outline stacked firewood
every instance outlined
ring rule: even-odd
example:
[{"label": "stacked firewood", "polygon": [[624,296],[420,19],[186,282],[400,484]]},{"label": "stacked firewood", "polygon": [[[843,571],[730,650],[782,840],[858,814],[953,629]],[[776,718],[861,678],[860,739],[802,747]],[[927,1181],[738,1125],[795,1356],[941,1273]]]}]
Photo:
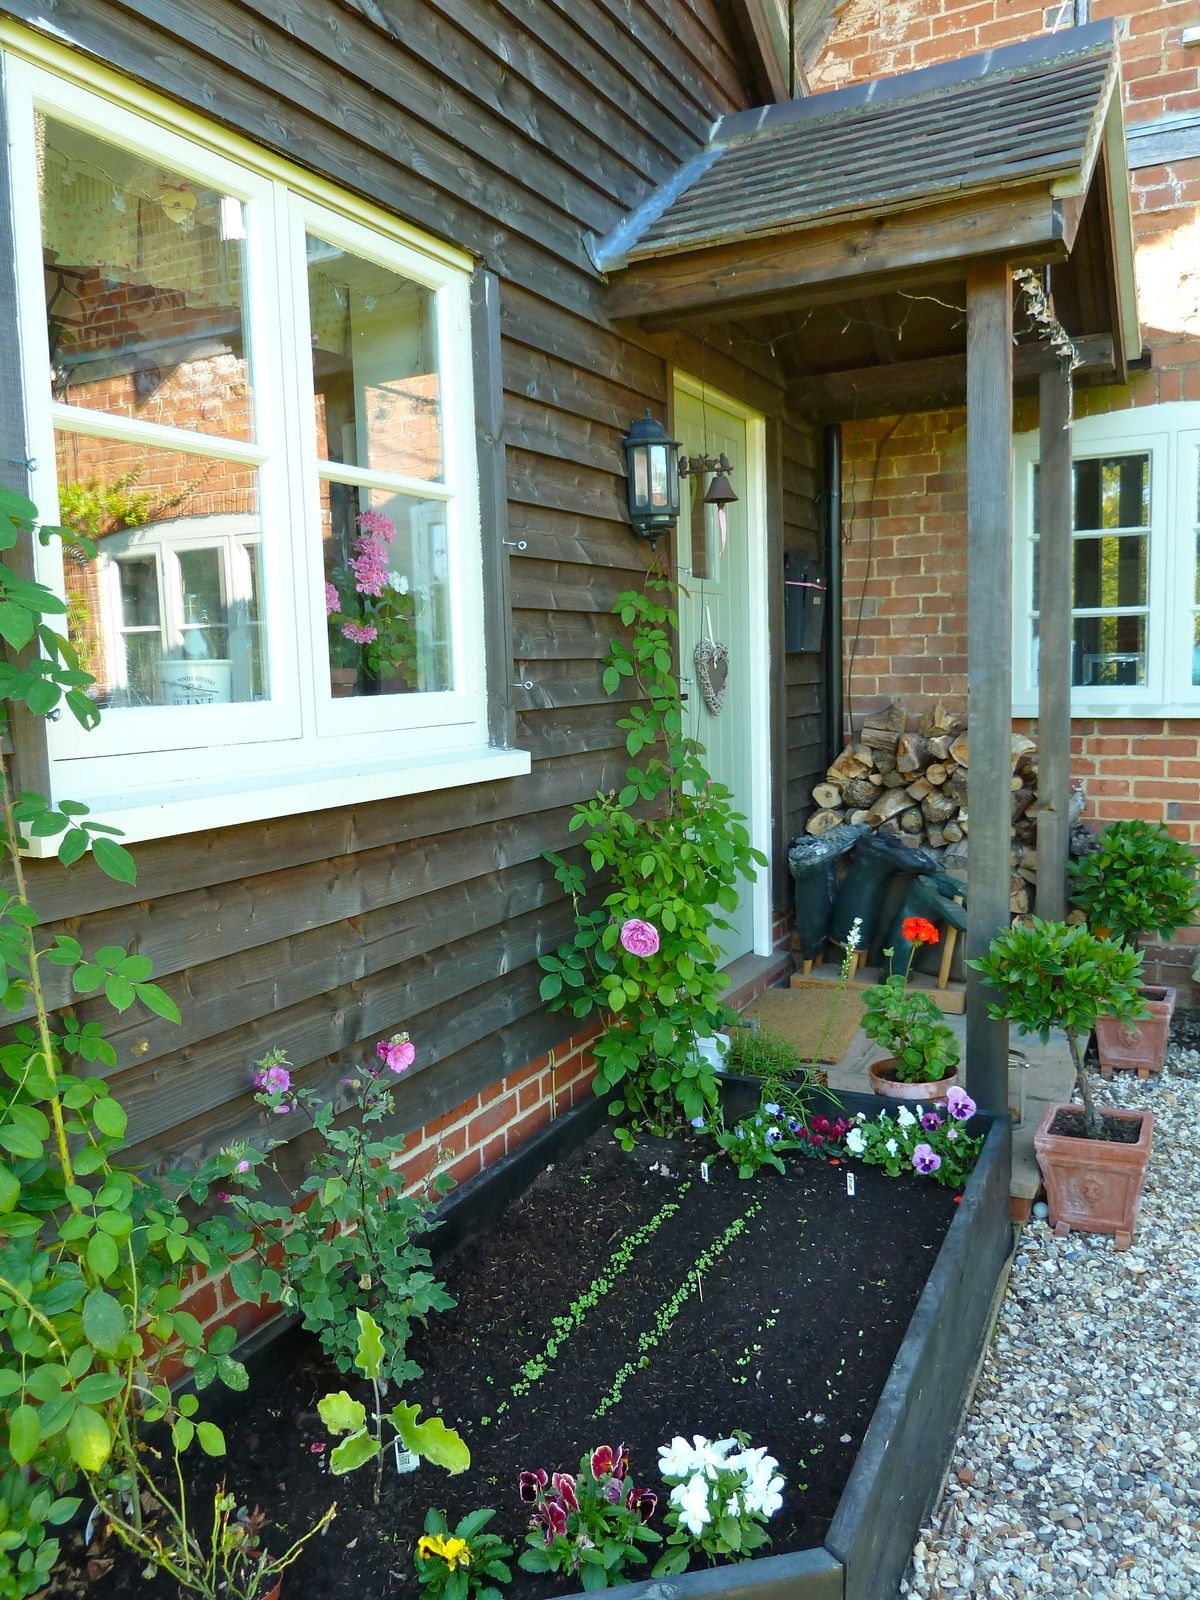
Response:
[{"label": "stacked firewood", "polygon": [[[806,825],[807,833],[820,835],[843,823],[863,824],[895,835],[905,843],[928,851],[951,874],[965,878],[970,824],[968,801],[970,746],[965,716],[949,713],[939,701],[910,729],[908,708],[899,700],[865,718],[854,741],[828,768],[825,780],[812,790],[816,808]],[[1015,733],[1012,737],[1012,872],[1010,906],[1015,914],[1031,911],[1036,880],[1037,798],[1037,754],[1035,741]]]}]

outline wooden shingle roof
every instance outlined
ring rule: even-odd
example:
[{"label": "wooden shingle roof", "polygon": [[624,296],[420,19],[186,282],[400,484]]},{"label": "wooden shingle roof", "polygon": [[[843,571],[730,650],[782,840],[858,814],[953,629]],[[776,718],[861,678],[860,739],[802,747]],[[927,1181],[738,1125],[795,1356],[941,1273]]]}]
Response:
[{"label": "wooden shingle roof", "polygon": [[776,234],[837,219],[886,214],[967,193],[1038,181],[1053,182],[1058,193],[1082,193],[1089,181],[1120,67],[1111,25],[1097,24],[853,87],[728,116],[715,125],[708,146],[651,196],[595,253],[604,270],[685,251]]}]

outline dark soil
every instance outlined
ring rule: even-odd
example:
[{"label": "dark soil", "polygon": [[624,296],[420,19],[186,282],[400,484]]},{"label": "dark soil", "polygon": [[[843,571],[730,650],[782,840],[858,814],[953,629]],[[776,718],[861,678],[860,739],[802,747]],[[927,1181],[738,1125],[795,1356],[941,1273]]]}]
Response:
[{"label": "dark soil", "polygon": [[[582,1454],[600,1442],[627,1443],[635,1481],[660,1491],[656,1448],[676,1434],[718,1437],[740,1428],[776,1456],[787,1479],[785,1504],[769,1525],[774,1551],[800,1550],[821,1543],[906,1328],[956,1207],[953,1195],[930,1182],[855,1167],[856,1195],[847,1196],[847,1168],[799,1159],[782,1178],[768,1169],[752,1182],[739,1182],[727,1164],[713,1163],[707,1185],[690,1150],[622,1152],[603,1131],[556,1167],[443,1268],[458,1308],[435,1318],[411,1348],[426,1373],[408,1395],[461,1429],[473,1453],[471,1470],[456,1479],[429,1465],[399,1477],[389,1459],[380,1508],[372,1506],[373,1466],[340,1480],[329,1476],[317,1400],[342,1386],[368,1400],[366,1386],[344,1380],[307,1335],[288,1333],[252,1361],[250,1393],[204,1404],[228,1432],[228,1479],[242,1500],[267,1510],[267,1543],[279,1550],[336,1499],[338,1518],[284,1579],[285,1600],[416,1597],[412,1552],[427,1507],[441,1506],[453,1521],[480,1505],[498,1509],[493,1528],[519,1546],[528,1523],[515,1486],[521,1468],[576,1469]],[[553,1366],[520,1398],[511,1393],[525,1363],[540,1353],[552,1323],[602,1273],[617,1247],[670,1203],[679,1208],[633,1256],[628,1268],[564,1344]],[[707,1270],[664,1336],[643,1361],[637,1341],[681,1283],[693,1279],[696,1258],[743,1216],[748,1224]],[[124,1559],[91,1592],[97,1597],[168,1596],[171,1586],[145,1579]],[[513,1599],[575,1587],[514,1569]],[[624,1362],[636,1364],[619,1403],[599,1421],[594,1414]],[[197,1511],[211,1487],[203,1458],[195,1458]]]},{"label": "dark soil", "polygon": [[[1100,1137],[1102,1142],[1136,1144],[1141,1134],[1141,1120],[1113,1117],[1102,1111],[1101,1116],[1102,1133]],[[1061,1109],[1054,1118],[1048,1130],[1049,1134],[1088,1139],[1085,1116],[1081,1108]]]}]

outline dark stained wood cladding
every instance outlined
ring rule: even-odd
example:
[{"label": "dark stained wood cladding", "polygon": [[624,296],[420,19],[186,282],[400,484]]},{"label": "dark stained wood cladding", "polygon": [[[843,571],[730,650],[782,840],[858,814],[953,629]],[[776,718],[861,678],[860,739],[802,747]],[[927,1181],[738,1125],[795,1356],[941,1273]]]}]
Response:
[{"label": "dark stained wood cladding", "polygon": [[[786,374],[763,346],[723,333],[709,348],[677,335],[632,342],[605,320],[604,288],[587,258],[584,234],[604,231],[703,143],[716,116],[747,105],[750,78],[719,0],[201,0],[14,0],[5,9],[298,161],[474,254],[499,282],[499,381],[480,413],[484,434],[502,424],[507,458],[490,500],[507,506],[510,566],[512,685],[516,741],[535,756],[532,776],[140,844],[137,888],[110,883],[90,865],[30,864],[36,904],[91,948],[115,939],[145,951],[184,1015],[182,1030],[132,1011],[110,1029],[122,1063],[115,1076],[138,1155],[162,1164],[262,1130],[249,1089],[254,1059],[281,1045],[306,1082],[333,1086],[382,1033],[407,1026],[418,1044],[417,1065],[399,1088],[405,1124],[426,1121],[562,1040],[566,1024],[540,1007],[536,956],[568,933],[572,913],[541,853],[565,846],[571,805],[621,780],[626,762],[614,703],[600,683],[613,599],[645,572],[646,552],[627,527],[620,438],[645,407],[665,408],[674,361],[781,417]],[[800,425],[783,429],[783,541],[813,546],[813,436]],[[787,665],[787,748],[807,780],[818,765],[815,673],[798,657]],[[70,997],[51,972],[55,1004]]]}]

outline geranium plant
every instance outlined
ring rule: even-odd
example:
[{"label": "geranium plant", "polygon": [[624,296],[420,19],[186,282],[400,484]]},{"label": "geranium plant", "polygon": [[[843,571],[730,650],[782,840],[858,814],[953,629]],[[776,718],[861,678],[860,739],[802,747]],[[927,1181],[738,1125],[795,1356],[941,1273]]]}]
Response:
[{"label": "geranium plant", "polygon": [[342,1081],[336,1101],[298,1084],[283,1052],[273,1051],[259,1062],[254,1081],[258,1101],[274,1116],[305,1120],[317,1136],[317,1148],[300,1183],[290,1185],[278,1157],[286,1142],[273,1140],[264,1151],[247,1144],[236,1145],[206,1165],[200,1176],[222,1195],[229,1216],[221,1240],[228,1254],[242,1256],[230,1273],[235,1292],[250,1303],[266,1298],[295,1307],[340,1371],[354,1372],[359,1358],[355,1311],[367,1310],[384,1329],[385,1377],[402,1385],[421,1373],[406,1353],[412,1323],[455,1303],[431,1270],[430,1254],[417,1241],[437,1225],[434,1207],[451,1180],[437,1173],[417,1191],[405,1192],[401,1156],[404,1138],[382,1132],[395,1107],[390,1087],[415,1058],[415,1047],[405,1032],[378,1043],[375,1060]]},{"label": "geranium plant", "polygon": [[1193,920],[1200,904],[1196,880],[1196,858],[1189,846],[1171,836],[1163,824],[1136,819],[1122,819],[1111,823],[1098,834],[1098,849],[1071,864],[1071,901],[1086,914],[1088,926],[1096,933],[1107,930],[1122,943],[1135,948],[1143,934],[1165,938]]},{"label": "geranium plant", "polygon": [[770,1542],[764,1525],[781,1506],[785,1484],[776,1460],[761,1447],[751,1447],[747,1434],[736,1431],[732,1437],[713,1441],[696,1434],[690,1444],[679,1435],[659,1449],[660,1472],[671,1488],[665,1519],[671,1530],[666,1539],[667,1548],[654,1567],[654,1577],[674,1575],[686,1569],[694,1552],[703,1552],[712,1563],[717,1557],[747,1557]]},{"label": "geranium plant", "polygon": [[933,924],[916,916],[903,922],[903,936],[911,944],[908,966],[903,974],[894,974],[863,992],[864,1009],[861,1025],[867,1036],[887,1049],[893,1060],[896,1080],[909,1083],[937,1083],[952,1073],[960,1060],[957,1040],[934,1002],[924,992],[907,987],[913,956],[920,945],[938,943],[939,934]]},{"label": "geranium plant", "polygon": [[1051,1029],[1061,1029],[1066,1035],[1075,1073],[1076,1087],[1082,1100],[1087,1138],[1104,1138],[1104,1126],[1092,1096],[1084,1058],[1084,1045],[1099,1016],[1111,1015],[1129,1023],[1146,1014],[1147,1007],[1137,988],[1141,973],[1141,954],[1114,940],[1096,938],[1085,926],[1033,918],[1027,923],[1016,923],[993,939],[986,956],[968,962],[996,992],[998,998],[988,1006],[991,1017],[1007,1021],[1047,1042]]},{"label": "geranium plant", "polygon": [[512,1547],[498,1535],[483,1531],[496,1514],[492,1509],[480,1509],[466,1514],[451,1531],[445,1511],[434,1508],[426,1512],[423,1535],[418,1539],[414,1559],[418,1579],[428,1600],[499,1600],[500,1590],[497,1586],[511,1581],[511,1571],[508,1562],[513,1553]]},{"label": "geranium plant", "polygon": [[334,567],[324,589],[330,640],[330,659],[333,666],[357,666],[361,660],[370,676],[377,679],[402,676],[415,686],[417,667],[417,596],[406,576],[392,569],[392,546],[396,536],[395,525],[384,513],[369,509],[356,519],[358,530],[347,565]]},{"label": "geranium plant", "polygon": [[648,1525],[657,1504],[657,1495],[633,1484],[624,1447],[600,1446],[582,1458],[576,1475],[537,1468],[519,1473],[520,1500],[531,1508],[531,1526],[518,1564],[529,1573],[556,1572],[577,1577],[584,1590],[597,1590],[622,1581],[628,1567],[645,1563],[647,1556],[640,1546],[661,1543],[661,1535]]},{"label": "geranium plant", "polygon": [[716,1105],[716,1083],[712,1068],[697,1052],[697,1039],[714,1033],[733,1018],[719,998],[724,987],[718,938],[739,901],[740,885],[767,861],[750,843],[749,833],[728,789],[708,777],[701,744],[684,736],[682,710],[672,656],[678,619],[672,603],[676,585],[657,572],[646,579],[645,592],[622,593],[613,609],[631,636],[612,641],[604,670],[604,687],[610,694],[631,679],[641,693],[618,720],[632,761],[623,787],[578,806],[568,828],[579,834],[591,869],[607,892],[598,908],[585,902],[587,876],[583,867],[550,853],[557,877],[575,901],[576,937],[542,960],[542,1000],[581,1019],[598,1010],[606,1020],[592,1051],[596,1060],[595,1093],[610,1096],[613,1115],[628,1115],[633,1126],[657,1133],[670,1132]]}]

